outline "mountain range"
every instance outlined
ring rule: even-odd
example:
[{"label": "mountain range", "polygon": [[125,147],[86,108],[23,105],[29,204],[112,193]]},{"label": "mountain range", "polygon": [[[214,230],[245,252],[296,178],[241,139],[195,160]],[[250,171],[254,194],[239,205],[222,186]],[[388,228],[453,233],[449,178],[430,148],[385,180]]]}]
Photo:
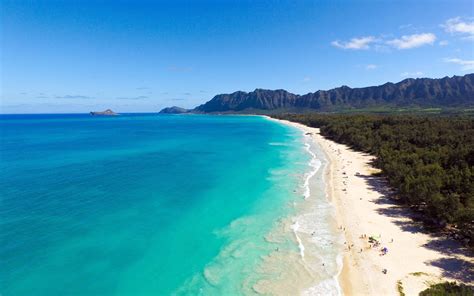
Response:
[{"label": "mountain range", "polygon": [[236,91],[230,94],[220,94],[215,96],[209,101],[193,109],[188,110],[177,107],[165,108],[159,113],[182,113],[186,112],[197,113],[266,113],[283,111],[288,112],[320,111],[325,112],[352,109],[360,109],[378,107],[461,107],[474,106],[474,73],[461,76],[445,77],[440,79],[420,78],[415,79],[411,78],[395,83],[386,83],[382,85],[359,88],[352,88],[344,86],[328,90],[321,90],[303,95],[294,94],[282,89],[275,90],[257,89],[251,92]]}]

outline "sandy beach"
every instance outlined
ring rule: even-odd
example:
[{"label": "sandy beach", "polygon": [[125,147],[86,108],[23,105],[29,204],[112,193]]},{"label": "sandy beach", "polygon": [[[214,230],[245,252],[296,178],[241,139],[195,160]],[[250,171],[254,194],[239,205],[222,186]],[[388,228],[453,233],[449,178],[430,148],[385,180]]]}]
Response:
[{"label": "sandy beach", "polygon": [[[296,123],[281,120],[280,122],[299,128],[306,133],[310,133],[314,140],[325,152],[330,163],[326,171],[326,184],[330,200],[336,208],[336,221],[345,238],[344,262],[339,281],[345,295],[401,295],[400,290],[407,295],[416,295],[430,284],[448,280],[469,283],[473,282],[474,261],[472,255],[455,241],[429,234],[410,218],[411,211],[395,203],[389,197],[392,192],[382,177],[374,176],[377,171],[370,164],[373,159],[370,155],[354,151],[344,145],[338,144],[321,136],[318,128],[312,128]],[[371,246],[368,239],[371,235],[379,239],[379,245]],[[382,256],[381,248],[387,248],[388,252]]]}]

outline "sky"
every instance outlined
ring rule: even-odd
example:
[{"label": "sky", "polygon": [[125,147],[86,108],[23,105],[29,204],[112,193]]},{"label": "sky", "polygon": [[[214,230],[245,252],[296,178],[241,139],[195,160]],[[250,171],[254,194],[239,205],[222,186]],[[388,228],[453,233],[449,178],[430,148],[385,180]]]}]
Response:
[{"label": "sky", "polygon": [[110,108],[118,112],[156,112],[165,107],[175,105],[190,108],[203,103],[220,93],[230,93],[238,90],[251,91],[257,88],[272,89],[284,89],[299,94],[346,85],[354,88],[399,81],[409,77],[441,78],[445,76],[462,75],[474,72],[474,1],[333,1],[139,1],[68,1],[0,0],[1,33],[0,38],[0,113],[77,113]]}]

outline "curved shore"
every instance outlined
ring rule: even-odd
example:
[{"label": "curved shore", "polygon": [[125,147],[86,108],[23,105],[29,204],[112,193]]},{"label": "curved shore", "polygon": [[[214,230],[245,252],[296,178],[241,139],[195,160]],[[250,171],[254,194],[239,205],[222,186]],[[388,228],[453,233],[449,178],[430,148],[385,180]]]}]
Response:
[{"label": "curved shore", "polygon": [[[447,280],[468,283],[472,283],[474,261],[471,254],[454,241],[425,232],[422,227],[411,219],[412,212],[390,200],[391,191],[382,177],[373,176],[378,171],[371,166],[372,156],[355,151],[344,145],[335,143],[321,136],[318,129],[283,120],[278,121],[296,127],[311,135],[327,156],[329,163],[325,172],[327,191],[330,200],[336,208],[336,220],[345,238],[343,269],[338,279],[345,295],[398,295],[401,290],[407,295],[415,295],[427,288],[429,284]],[[379,238],[380,245],[372,248],[367,238],[373,236]],[[383,256],[380,251],[385,246],[389,252]]]}]

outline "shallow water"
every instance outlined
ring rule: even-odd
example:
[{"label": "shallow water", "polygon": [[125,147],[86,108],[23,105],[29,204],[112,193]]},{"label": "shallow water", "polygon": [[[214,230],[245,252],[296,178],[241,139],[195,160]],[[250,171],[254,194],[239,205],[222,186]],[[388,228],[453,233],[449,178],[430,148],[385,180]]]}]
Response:
[{"label": "shallow water", "polygon": [[303,144],[310,143],[299,130],[256,116],[165,116],[128,114],[116,117],[91,117],[87,115],[21,115],[0,117],[1,145],[0,215],[1,235],[0,254],[1,262],[0,281],[2,295],[100,294],[109,295],[148,294],[199,294],[208,295],[301,292],[338,294],[338,286],[334,278],[338,271],[338,236],[332,225],[332,208],[325,196],[323,175],[324,155],[312,143],[310,154]]}]

